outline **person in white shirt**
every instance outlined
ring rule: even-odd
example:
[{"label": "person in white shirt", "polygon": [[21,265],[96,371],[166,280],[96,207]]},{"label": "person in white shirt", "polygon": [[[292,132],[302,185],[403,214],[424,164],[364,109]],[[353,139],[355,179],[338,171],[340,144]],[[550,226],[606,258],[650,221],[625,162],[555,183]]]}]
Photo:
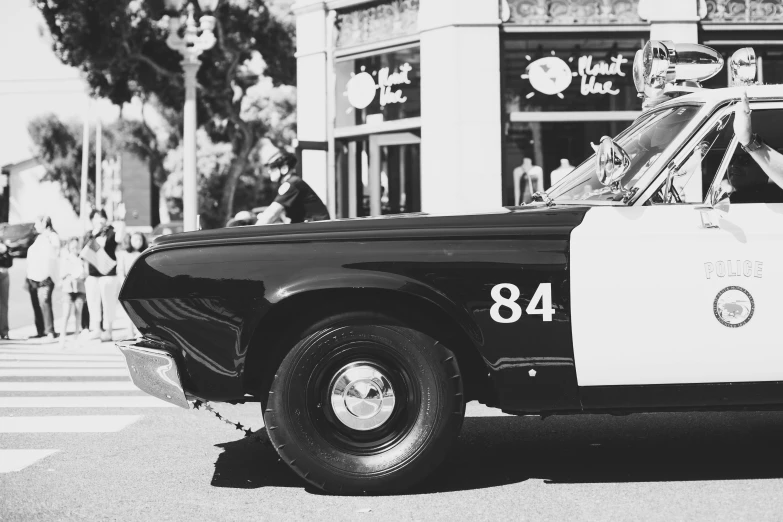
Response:
[{"label": "person in white shirt", "polygon": [[54,321],[52,307],[52,295],[56,273],[60,247],[60,239],[54,230],[51,220],[48,216],[41,216],[35,223],[35,228],[38,235],[36,239],[29,249],[27,255],[27,287],[30,293],[31,302],[33,309],[37,334],[30,338],[40,338],[45,337],[49,340],[54,340],[57,336],[54,330]]}]

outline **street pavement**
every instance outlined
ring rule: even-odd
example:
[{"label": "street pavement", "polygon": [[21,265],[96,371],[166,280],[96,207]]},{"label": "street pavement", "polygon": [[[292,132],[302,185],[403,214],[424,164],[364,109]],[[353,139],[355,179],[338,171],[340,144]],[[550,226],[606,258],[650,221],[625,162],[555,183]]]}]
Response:
[{"label": "street pavement", "polygon": [[[780,520],[783,507],[782,413],[698,413],[613,416],[513,417],[471,402],[459,441],[441,468],[408,495],[365,497],[325,496],[300,482],[278,459],[265,436],[258,404],[212,406],[229,424],[207,410],[183,410],[143,394],[131,384],[121,354],[112,344],[95,341],[60,345],[28,342],[0,342],[0,521],[124,520],[534,520]],[[237,428],[252,430],[250,438]]]}]

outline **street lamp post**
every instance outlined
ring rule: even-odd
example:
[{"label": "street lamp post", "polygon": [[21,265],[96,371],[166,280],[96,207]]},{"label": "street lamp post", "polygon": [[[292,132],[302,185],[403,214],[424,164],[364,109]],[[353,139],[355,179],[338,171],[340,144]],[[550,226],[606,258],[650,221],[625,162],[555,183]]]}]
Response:
[{"label": "street lamp post", "polygon": [[[192,231],[197,229],[198,196],[197,192],[196,151],[196,78],[201,62],[198,57],[205,51],[213,47],[216,41],[214,34],[215,20],[213,16],[205,15],[200,17],[198,25],[195,20],[193,3],[187,2],[184,36],[178,35],[183,23],[182,17],[174,16],[169,19],[169,35],[166,42],[170,48],[177,51],[183,56],[182,64],[185,81],[185,100],[183,114],[183,231]],[[202,11],[214,11],[219,0],[198,0]],[[181,13],[183,0],[167,0],[166,7]]]}]

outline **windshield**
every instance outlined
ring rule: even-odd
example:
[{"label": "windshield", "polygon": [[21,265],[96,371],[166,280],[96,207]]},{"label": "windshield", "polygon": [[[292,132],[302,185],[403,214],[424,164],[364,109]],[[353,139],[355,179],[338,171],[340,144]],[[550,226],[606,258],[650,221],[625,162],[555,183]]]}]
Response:
[{"label": "windshield", "polygon": [[[650,167],[676,138],[699,111],[701,105],[682,105],[648,113],[636,120],[633,125],[620,134],[615,140],[628,154],[631,160],[630,167],[620,184],[629,190],[633,189]],[[595,154],[581,164],[560,183],[546,194],[555,201],[569,200],[588,201],[620,201],[623,197],[622,193],[614,192],[597,180]]]}]

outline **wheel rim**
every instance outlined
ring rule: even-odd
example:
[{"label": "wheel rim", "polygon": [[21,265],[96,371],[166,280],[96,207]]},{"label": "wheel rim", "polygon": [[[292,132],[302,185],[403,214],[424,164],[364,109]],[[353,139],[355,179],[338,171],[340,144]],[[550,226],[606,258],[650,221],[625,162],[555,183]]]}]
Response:
[{"label": "wheel rim", "polygon": [[369,431],[380,427],[391,418],[395,403],[395,396],[393,388],[388,378],[380,371],[365,361],[348,364],[339,370],[330,387],[330,400],[332,409],[337,419],[349,428],[360,431]]},{"label": "wheel rim", "polygon": [[[354,341],[337,348],[319,362],[313,370],[308,380],[306,396],[308,414],[317,432],[326,442],[343,451],[359,455],[378,454],[397,444],[410,432],[417,420],[421,401],[420,394],[413,378],[414,372],[406,361],[395,356],[383,344],[363,341]],[[351,390],[358,392],[354,397]]]}]

